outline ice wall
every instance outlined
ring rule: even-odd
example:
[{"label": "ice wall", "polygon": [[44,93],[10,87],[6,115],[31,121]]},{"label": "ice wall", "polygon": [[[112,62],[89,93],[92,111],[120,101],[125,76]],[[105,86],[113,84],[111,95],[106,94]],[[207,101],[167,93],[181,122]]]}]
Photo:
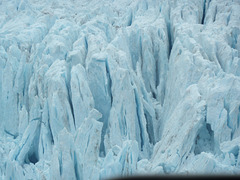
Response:
[{"label": "ice wall", "polygon": [[215,174],[219,173],[240,174],[240,43],[240,2],[236,0],[123,0],[119,1],[111,0],[98,1],[94,0],[73,0],[69,1],[53,0],[1,0],[0,6],[0,178],[5,179],[100,179],[141,174],[192,174]]}]

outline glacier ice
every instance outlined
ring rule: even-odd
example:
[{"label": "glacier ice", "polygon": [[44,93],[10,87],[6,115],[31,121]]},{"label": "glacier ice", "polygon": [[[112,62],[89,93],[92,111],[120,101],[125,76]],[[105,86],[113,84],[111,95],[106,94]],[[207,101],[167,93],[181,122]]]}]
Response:
[{"label": "glacier ice", "polygon": [[55,0],[1,0],[0,6],[0,179],[103,179],[123,176],[153,174],[240,174],[240,27],[240,0],[104,0],[73,0],[69,1]]}]

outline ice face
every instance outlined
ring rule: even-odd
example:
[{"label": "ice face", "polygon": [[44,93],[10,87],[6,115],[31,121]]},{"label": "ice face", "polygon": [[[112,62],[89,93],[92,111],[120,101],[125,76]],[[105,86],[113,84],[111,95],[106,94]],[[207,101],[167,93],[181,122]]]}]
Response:
[{"label": "ice face", "polygon": [[10,1],[4,0],[0,2],[0,175],[0,179],[102,179],[122,176],[150,174],[239,174],[240,170],[240,59],[240,5],[239,1],[221,0],[170,0],[166,1],[144,0],[138,1],[120,0],[89,1],[33,0]]}]

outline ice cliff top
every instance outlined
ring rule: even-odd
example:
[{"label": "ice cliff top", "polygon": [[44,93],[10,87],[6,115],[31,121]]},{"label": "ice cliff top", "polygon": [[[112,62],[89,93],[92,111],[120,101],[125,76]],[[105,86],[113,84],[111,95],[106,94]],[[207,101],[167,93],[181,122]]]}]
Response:
[{"label": "ice cliff top", "polygon": [[0,179],[30,179],[102,179],[121,176],[148,174],[240,174],[240,24],[240,0],[98,0],[0,0]]}]

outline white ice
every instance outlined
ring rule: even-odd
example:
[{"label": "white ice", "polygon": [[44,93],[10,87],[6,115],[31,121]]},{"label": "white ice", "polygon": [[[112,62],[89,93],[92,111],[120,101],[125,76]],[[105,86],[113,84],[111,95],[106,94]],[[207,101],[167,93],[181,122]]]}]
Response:
[{"label": "white ice", "polygon": [[152,174],[240,174],[240,13],[240,0],[84,0],[40,0],[0,0],[0,179],[102,179],[122,176]]}]

